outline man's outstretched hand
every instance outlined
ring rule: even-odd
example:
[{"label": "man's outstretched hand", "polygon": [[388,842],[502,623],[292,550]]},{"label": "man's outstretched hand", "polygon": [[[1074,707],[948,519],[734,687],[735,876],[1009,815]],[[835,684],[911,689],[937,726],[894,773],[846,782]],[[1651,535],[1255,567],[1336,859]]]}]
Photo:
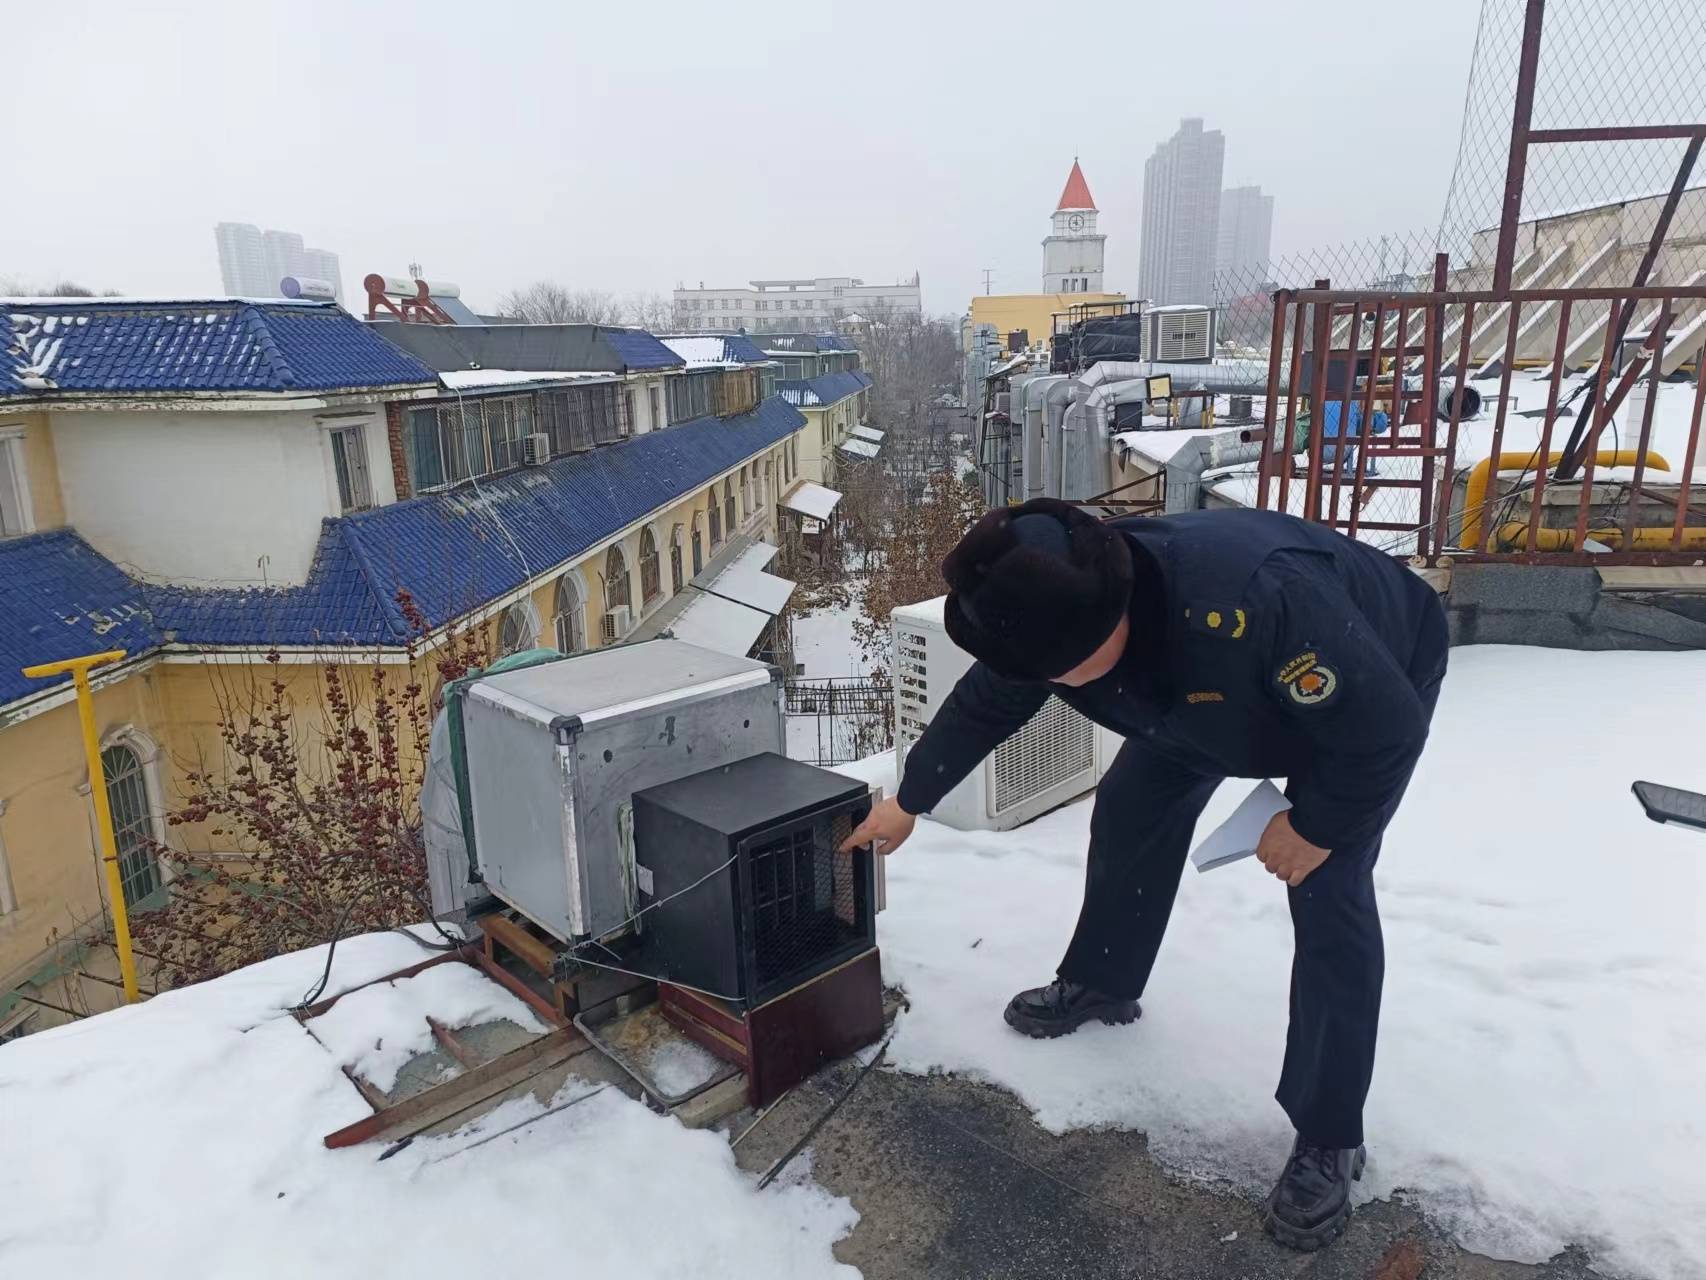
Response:
[{"label": "man's outstretched hand", "polygon": [[1292,887],[1297,887],[1329,856],[1330,850],[1311,844],[1296,833],[1292,827],[1288,812],[1282,811],[1270,819],[1258,843],[1256,853],[1258,858],[1268,871]]},{"label": "man's outstretched hand", "polygon": [[872,843],[875,851],[884,854],[892,853],[911,835],[916,823],[916,817],[905,812],[894,797],[887,797],[876,803],[868,815],[841,844],[838,851],[845,853],[860,845]]}]

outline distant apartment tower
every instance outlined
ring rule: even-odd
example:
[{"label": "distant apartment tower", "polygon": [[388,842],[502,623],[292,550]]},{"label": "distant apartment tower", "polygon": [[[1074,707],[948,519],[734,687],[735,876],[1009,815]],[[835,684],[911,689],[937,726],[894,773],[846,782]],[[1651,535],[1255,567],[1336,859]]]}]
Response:
[{"label": "distant apartment tower", "polygon": [[916,273],[911,280],[889,285],[871,285],[852,277],[826,277],[752,280],[746,286],[717,288],[676,288],[672,296],[677,324],[684,330],[732,331],[741,328],[764,332],[833,330],[837,322],[898,313],[922,314],[920,280]]},{"label": "distant apartment tower", "polygon": [[276,297],[280,295],[280,281],[287,276],[325,281],[331,284],[338,301],[342,301],[342,286],[339,259],[335,253],[306,246],[300,234],[273,230],[263,230],[251,224],[220,222],[215,229],[223,291],[228,295],[250,297]]},{"label": "distant apartment tower", "polygon": [[1216,274],[1229,273],[1253,279],[1266,278],[1266,265],[1270,262],[1274,197],[1263,194],[1259,185],[1225,189],[1221,194]]},{"label": "distant apartment tower", "polygon": [[1200,118],[1186,118],[1172,137],[1158,146],[1145,165],[1138,292],[1153,304],[1210,303],[1218,244],[1220,200],[1224,158],[1224,135],[1218,130],[1206,131]]}]

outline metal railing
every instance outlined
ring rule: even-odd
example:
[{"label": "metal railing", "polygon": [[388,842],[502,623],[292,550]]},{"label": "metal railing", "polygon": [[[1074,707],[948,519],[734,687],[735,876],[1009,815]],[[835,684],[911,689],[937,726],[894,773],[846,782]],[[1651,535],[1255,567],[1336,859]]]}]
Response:
[{"label": "metal railing", "polygon": [[[1699,348],[1706,339],[1706,284],[1411,293],[1334,290],[1324,280],[1319,288],[1278,291],[1263,429],[1248,436],[1264,442],[1252,504],[1321,522],[1394,552],[1431,559],[1446,553],[1482,557],[1661,564],[1694,561],[1706,544],[1706,509],[1690,503],[1706,387],[1699,377]],[[1525,358],[1543,325],[1550,359]],[[1619,342],[1639,315],[1638,348]],[[1617,417],[1643,383],[1638,412]],[[1691,362],[1696,370],[1692,387],[1674,381]],[[1435,281],[1447,273],[1442,254]]]}]

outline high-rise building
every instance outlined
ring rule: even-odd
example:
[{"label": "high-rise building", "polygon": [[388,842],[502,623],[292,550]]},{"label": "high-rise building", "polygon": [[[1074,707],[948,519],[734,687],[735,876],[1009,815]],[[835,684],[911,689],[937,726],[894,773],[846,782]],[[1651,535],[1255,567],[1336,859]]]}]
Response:
[{"label": "high-rise building", "polygon": [[1097,210],[1076,156],[1052,219],[1051,234],[1042,241],[1044,252],[1043,293],[1101,293],[1103,285],[1105,235],[1096,233]]},{"label": "high-rise building", "polygon": [[1211,303],[1218,240],[1220,199],[1224,157],[1224,135],[1218,130],[1206,131],[1200,118],[1186,118],[1172,137],[1158,146],[1145,166],[1138,292],[1153,304]]},{"label": "high-rise building", "polygon": [[1263,194],[1259,185],[1225,189],[1221,194],[1216,274],[1231,273],[1241,278],[1263,279],[1270,259],[1274,197]]},{"label": "high-rise building", "polygon": [[342,300],[342,284],[338,257],[334,253],[305,246],[302,235],[296,233],[261,229],[251,224],[220,222],[215,229],[223,291],[228,295],[244,297],[276,297],[280,295],[280,281],[287,276],[325,281],[331,285],[337,298]]}]

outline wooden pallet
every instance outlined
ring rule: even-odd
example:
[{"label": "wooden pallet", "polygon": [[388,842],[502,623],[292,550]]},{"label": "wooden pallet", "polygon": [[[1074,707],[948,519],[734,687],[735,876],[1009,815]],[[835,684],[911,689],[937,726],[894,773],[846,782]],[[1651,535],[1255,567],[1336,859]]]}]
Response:
[{"label": "wooden pallet", "polygon": [[[438,964],[467,963],[507,989],[531,1008],[553,1030],[494,1058],[484,1060],[451,1029],[431,1017],[426,1018],[434,1040],[459,1067],[454,1077],[412,1096],[393,1103],[370,1083],[345,1067],[344,1072],[374,1113],[324,1136],[327,1148],[341,1148],[382,1137],[394,1140],[412,1135],[459,1114],[587,1050],[591,1045],[572,1025],[568,1016],[498,964],[484,948],[471,944],[375,979],[352,990],[412,977]],[[345,992],[296,1011],[297,1019],[311,1035],[310,1022],[351,992]]]}]

